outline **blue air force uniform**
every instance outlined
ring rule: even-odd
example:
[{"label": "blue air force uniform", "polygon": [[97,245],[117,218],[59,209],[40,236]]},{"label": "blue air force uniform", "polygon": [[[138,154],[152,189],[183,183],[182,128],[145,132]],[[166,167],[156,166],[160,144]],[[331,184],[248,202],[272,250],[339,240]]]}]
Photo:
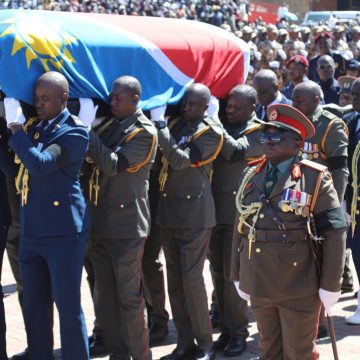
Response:
[{"label": "blue air force uniform", "polygon": [[[62,351],[62,360],[85,360],[89,358],[86,326],[81,307],[80,285],[87,234],[90,225],[85,203],[79,181],[79,174],[88,145],[88,134],[86,129],[78,124],[66,109],[44,127],[46,123],[38,121],[29,126],[27,133],[21,129],[10,138],[8,144],[18,156],[25,168],[20,185],[23,191],[20,215],[21,239],[19,258],[23,283],[23,310],[28,340],[30,359],[47,360],[52,359],[53,341],[51,308],[54,300],[59,311]],[[24,192],[27,177],[28,193]]]}]

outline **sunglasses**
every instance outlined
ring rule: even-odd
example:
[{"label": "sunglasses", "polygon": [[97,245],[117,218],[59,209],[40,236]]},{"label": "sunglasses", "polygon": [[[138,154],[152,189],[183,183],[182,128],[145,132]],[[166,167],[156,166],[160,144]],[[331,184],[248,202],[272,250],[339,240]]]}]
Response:
[{"label": "sunglasses", "polygon": [[261,144],[276,143],[278,143],[282,141],[282,140],[291,139],[299,140],[295,137],[287,136],[283,136],[279,133],[272,133],[270,134],[266,133],[262,133],[260,140]]}]

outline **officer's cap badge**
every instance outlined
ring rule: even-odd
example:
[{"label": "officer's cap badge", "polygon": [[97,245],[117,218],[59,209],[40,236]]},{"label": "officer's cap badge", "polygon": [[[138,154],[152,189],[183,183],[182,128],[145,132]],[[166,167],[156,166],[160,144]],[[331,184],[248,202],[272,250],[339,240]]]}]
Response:
[{"label": "officer's cap badge", "polygon": [[273,109],[269,115],[269,120],[272,121],[276,120],[278,117],[278,111],[275,109]]}]

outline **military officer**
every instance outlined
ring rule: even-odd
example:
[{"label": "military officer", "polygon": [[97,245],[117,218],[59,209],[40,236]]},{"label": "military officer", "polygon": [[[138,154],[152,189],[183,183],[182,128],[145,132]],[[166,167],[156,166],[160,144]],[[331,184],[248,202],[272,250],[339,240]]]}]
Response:
[{"label": "military officer", "polygon": [[[214,170],[212,178],[212,190],[215,202],[216,218],[216,225],[212,232],[209,248],[209,257],[221,322],[221,333],[218,340],[213,343],[216,350],[223,350],[226,357],[241,355],[246,348],[246,339],[249,334],[247,329],[248,325],[247,305],[245,301],[239,298],[235,288],[230,278],[230,266],[232,237],[236,210],[234,201],[242,171],[246,168],[247,161],[242,157],[235,159],[236,153],[228,146],[223,146],[221,153],[214,163]],[[230,91],[226,107],[226,119],[224,127],[228,134],[237,140],[245,134],[250,142],[250,137],[254,138],[254,145],[243,155],[256,157],[262,155],[262,150],[259,140],[259,128],[261,121],[257,119],[255,112],[256,98],[256,91],[249,85],[238,85]]]},{"label": "military officer", "polygon": [[[81,278],[89,221],[79,182],[79,173],[88,145],[88,133],[69,113],[66,107],[68,95],[68,84],[64,76],[56,72],[48,72],[38,78],[35,87],[35,105],[37,116],[22,127],[25,120],[18,102],[14,99],[5,99],[6,121],[13,134],[7,142],[17,156],[17,161],[21,162],[16,183],[21,193],[20,229],[21,243],[19,256],[23,288],[23,310],[28,342],[30,359],[52,359],[53,344],[52,323],[52,309],[54,300],[59,311],[62,352],[63,359],[89,359],[88,342],[85,321],[81,308],[80,289]],[[9,158],[8,167],[16,166]]]},{"label": "military officer", "polygon": [[[275,104],[268,108],[269,123],[263,125],[263,135],[261,139],[264,147],[265,158],[250,165],[242,178],[236,201],[238,212],[234,231],[232,272],[239,294],[250,301],[252,310],[259,329],[262,359],[314,359],[314,340],[316,336],[316,327],[320,305],[320,299],[329,313],[340,296],[346,226],[341,207],[330,175],[326,167],[307,160],[297,161],[297,154],[305,140],[314,136],[315,130],[310,121],[301,113],[289,105]],[[322,237],[322,254],[323,260],[318,273],[311,248],[311,239],[316,235]]]},{"label": "military officer", "polygon": [[[207,360],[215,358],[213,347],[206,292],[202,272],[211,231],[215,224],[215,211],[210,182],[212,163],[221,149],[223,137],[221,128],[206,115],[206,111],[211,94],[208,88],[201,84],[197,83],[189,86],[185,93],[181,107],[181,118],[173,120],[167,128],[163,122],[158,122],[159,132],[159,141],[163,154],[163,165],[160,175],[160,196],[157,217],[157,221],[161,227],[163,247],[166,260],[169,298],[178,335],[177,346],[172,353],[162,358],[164,360],[174,360],[192,358]],[[197,349],[194,342],[196,338]]]},{"label": "military officer", "polygon": [[88,202],[93,223],[90,234],[88,255],[94,270],[95,279],[94,292],[94,304],[98,320],[102,327],[105,345],[112,352],[110,359],[116,360],[132,358],[138,360],[151,358],[144,314],[144,303],[140,288],[141,264],[145,241],[150,229],[150,211],[148,197],[148,185],[149,172],[155,157],[157,142],[156,130],[152,122],[146,117],[138,106],[141,94],[141,86],[138,80],[130,76],[124,76],[115,80],[112,86],[110,97],[112,116],[90,131],[90,142],[87,156],[88,166],[85,170],[88,175]]},{"label": "military officer", "polygon": [[310,60],[309,73],[309,78],[315,82],[319,81],[319,77],[317,71],[317,63],[319,59],[322,55],[328,55],[332,57],[334,61],[335,65],[335,79],[346,74],[346,66],[348,61],[342,55],[332,51],[333,35],[329,32],[321,32],[315,37],[314,42],[319,55],[315,57]]},{"label": "military officer", "polygon": [[343,200],[347,182],[348,174],[347,158],[348,132],[346,124],[340,119],[326,110],[324,110],[320,104],[320,100],[322,95],[321,88],[316,84],[312,82],[306,82],[296,86],[293,93],[293,105],[311,120],[317,132],[314,137],[307,139],[299,156],[304,159],[308,159],[327,166],[332,175],[335,188],[339,196],[339,201]]}]

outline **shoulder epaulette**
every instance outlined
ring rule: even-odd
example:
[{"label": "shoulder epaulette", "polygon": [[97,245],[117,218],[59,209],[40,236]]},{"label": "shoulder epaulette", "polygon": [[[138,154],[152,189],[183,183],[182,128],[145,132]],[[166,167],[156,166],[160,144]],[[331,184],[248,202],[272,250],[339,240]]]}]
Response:
[{"label": "shoulder epaulette", "polygon": [[258,131],[261,125],[262,124],[256,123],[253,124],[243,132],[243,135],[248,135],[256,131]]},{"label": "shoulder epaulette", "polygon": [[327,167],[318,163],[305,159],[304,159],[300,161],[301,164],[311,168],[320,172],[322,172],[328,169]]},{"label": "shoulder epaulette", "polygon": [[341,119],[338,116],[328,110],[324,109],[323,110],[320,116],[323,116],[330,120],[337,119]]},{"label": "shoulder epaulette", "polygon": [[205,118],[204,118],[202,122],[207,126],[209,127],[218,134],[221,135],[223,134],[222,125],[220,122],[220,120],[217,121],[209,117]]}]

